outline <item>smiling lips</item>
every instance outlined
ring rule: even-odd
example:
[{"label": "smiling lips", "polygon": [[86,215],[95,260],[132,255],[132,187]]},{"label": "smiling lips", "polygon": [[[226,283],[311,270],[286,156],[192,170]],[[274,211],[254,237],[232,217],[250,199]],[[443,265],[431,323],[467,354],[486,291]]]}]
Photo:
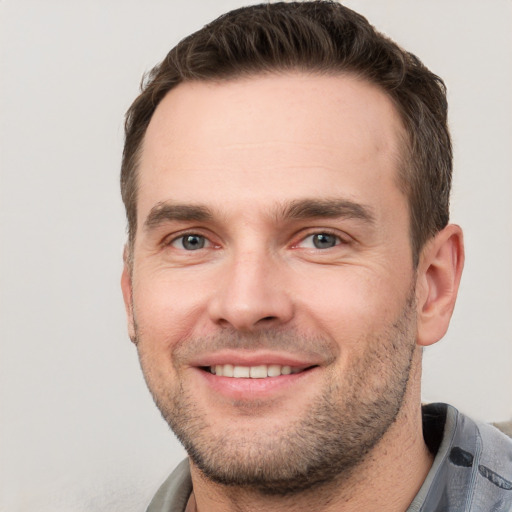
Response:
[{"label": "smiling lips", "polygon": [[287,365],[270,364],[270,365],[245,366],[229,364],[224,364],[207,367],[208,371],[213,374],[219,376],[235,378],[242,378],[261,379],[269,377],[278,377],[282,375],[287,375],[299,373],[309,367],[294,367]]},{"label": "smiling lips", "polygon": [[198,369],[209,389],[218,397],[222,396],[230,400],[236,400],[238,404],[278,397],[288,389],[293,388],[301,381],[311,375],[315,374],[321,363],[316,360],[307,361],[296,358],[271,354],[257,354],[243,355],[239,352],[229,354],[223,353],[206,356],[200,361],[196,360],[192,367]]}]

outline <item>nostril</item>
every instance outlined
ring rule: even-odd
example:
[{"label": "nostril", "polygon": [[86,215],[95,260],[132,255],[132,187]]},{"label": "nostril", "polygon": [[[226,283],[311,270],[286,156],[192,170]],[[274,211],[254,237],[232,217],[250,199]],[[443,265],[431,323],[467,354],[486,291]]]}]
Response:
[{"label": "nostril", "polygon": [[260,328],[265,327],[265,328],[274,326],[278,324],[279,322],[279,317],[277,316],[267,316],[260,318],[254,325],[255,327],[259,327]]}]

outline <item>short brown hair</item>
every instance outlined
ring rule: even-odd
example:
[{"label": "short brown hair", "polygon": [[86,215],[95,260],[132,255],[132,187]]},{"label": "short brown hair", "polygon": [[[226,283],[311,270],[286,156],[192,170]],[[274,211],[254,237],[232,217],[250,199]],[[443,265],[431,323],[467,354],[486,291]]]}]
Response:
[{"label": "short brown hair", "polygon": [[130,246],[135,238],[137,210],[137,168],[145,133],[156,107],[168,92],[184,81],[219,81],[265,73],[291,71],[315,72],[321,74],[352,73],[378,86],[388,94],[400,114],[407,136],[398,177],[400,187],[408,198],[410,214],[410,228],[412,251],[415,265],[425,242],[448,224],[452,166],[452,149],[447,123],[446,89],[443,81],[424,66],[419,59],[374,29],[364,17],[334,1],[319,0],[302,2],[283,2],[250,6],[231,11],[184,39],[170,51],[164,60],[146,75],[141,87],[142,91],[127,112],[121,176],[121,188],[127,216]]}]

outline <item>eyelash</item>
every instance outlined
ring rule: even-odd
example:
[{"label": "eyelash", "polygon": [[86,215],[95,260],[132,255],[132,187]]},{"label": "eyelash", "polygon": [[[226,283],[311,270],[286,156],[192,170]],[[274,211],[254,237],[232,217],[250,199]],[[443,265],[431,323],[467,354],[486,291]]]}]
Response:
[{"label": "eyelash", "polygon": [[[300,248],[299,246],[304,243],[308,239],[313,239],[313,237],[318,236],[324,235],[335,239],[335,243],[333,246],[321,248],[319,247],[309,247],[305,249],[320,250],[326,250],[341,245],[350,243],[338,233],[328,229],[322,229],[310,232],[301,238],[297,243],[292,246],[295,248]],[[314,244],[314,242],[311,243]]]},{"label": "eyelash", "polygon": [[[176,248],[184,250],[188,252],[193,252],[196,250],[198,250],[212,246],[214,246],[213,242],[210,241],[208,237],[202,234],[195,232],[187,232],[173,238],[167,242],[163,245],[172,247],[177,243],[181,241],[182,247]],[[188,238],[195,238],[193,237],[202,239],[203,243],[203,246],[193,249],[187,250],[184,246],[185,240]]]}]

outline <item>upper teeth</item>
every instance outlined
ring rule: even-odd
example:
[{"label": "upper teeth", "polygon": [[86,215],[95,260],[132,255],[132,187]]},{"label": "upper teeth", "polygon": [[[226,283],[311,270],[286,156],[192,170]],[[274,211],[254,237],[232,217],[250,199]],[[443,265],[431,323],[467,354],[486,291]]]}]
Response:
[{"label": "upper teeth", "polygon": [[276,377],[282,375],[288,375],[292,373],[297,373],[302,370],[299,368],[293,368],[287,365],[270,365],[248,366],[240,366],[228,364],[218,365],[210,367],[210,372],[219,376],[239,378],[257,378]]}]

